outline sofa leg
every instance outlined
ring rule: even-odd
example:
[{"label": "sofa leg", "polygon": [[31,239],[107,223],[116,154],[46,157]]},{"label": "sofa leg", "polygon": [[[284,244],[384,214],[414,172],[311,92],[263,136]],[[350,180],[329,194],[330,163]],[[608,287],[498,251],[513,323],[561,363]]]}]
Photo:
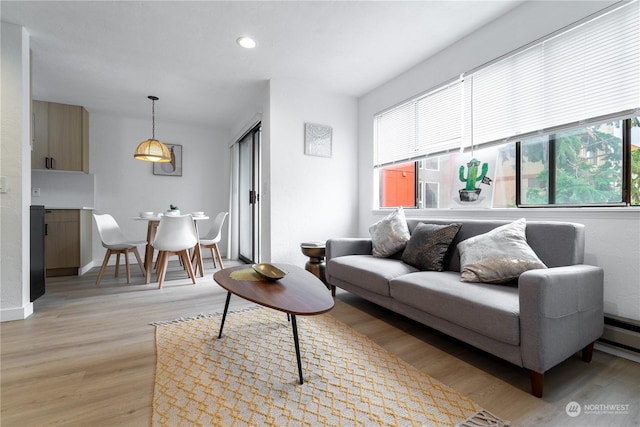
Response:
[{"label": "sofa leg", "polygon": [[595,342],[592,342],[584,348],[583,347],[582,354],[582,360],[587,363],[591,362],[593,353],[594,346]]},{"label": "sofa leg", "polygon": [[330,286],[331,290],[331,294],[334,298],[336,295],[336,286],[334,285],[332,285]]},{"label": "sofa leg", "polygon": [[536,397],[541,398],[543,394],[544,377],[544,373],[539,373],[534,371],[530,371],[531,385],[531,393]]}]

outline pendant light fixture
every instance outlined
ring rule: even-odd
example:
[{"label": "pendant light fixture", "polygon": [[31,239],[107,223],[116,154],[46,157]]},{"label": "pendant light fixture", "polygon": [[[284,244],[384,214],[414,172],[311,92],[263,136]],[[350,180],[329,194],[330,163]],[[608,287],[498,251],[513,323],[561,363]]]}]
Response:
[{"label": "pendant light fixture", "polygon": [[147,96],[152,102],[152,138],[144,141],[138,145],[134,154],[134,158],[139,160],[164,163],[171,161],[171,154],[167,146],[155,138],[155,101],[159,99],[157,96]]}]

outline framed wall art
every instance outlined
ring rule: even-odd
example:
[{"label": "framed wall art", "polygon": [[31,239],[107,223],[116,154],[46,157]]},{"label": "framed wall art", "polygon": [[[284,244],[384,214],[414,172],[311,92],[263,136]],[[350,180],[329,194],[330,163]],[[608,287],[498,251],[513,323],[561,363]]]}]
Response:
[{"label": "framed wall art", "polygon": [[153,175],[178,176],[182,176],[182,145],[166,144],[171,154],[171,161],[164,163],[153,163]]},{"label": "framed wall art", "polygon": [[315,124],[305,123],[305,149],[304,153],[307,155],[325,157],[332,157],[332,128],[328,126]]}]

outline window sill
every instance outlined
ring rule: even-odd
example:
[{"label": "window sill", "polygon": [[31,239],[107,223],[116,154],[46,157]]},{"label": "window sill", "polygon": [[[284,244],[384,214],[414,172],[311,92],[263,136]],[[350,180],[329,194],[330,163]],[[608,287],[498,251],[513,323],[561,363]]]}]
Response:
[{"label": "window sill", "polygon": [[[444,209],[426,209],[404,208],[406,217],[428,218],[449,217],[465,217],[481,219],[489,218],[500,219],[515,219],[523,217],[530,219],[548,219],[570,221],[580,218],[635,219],[640,219],[640,207],[557,207],[549,208],[545,207],[533,208],[496,208],[478,209],[466,208]],[[371,210],[374,216],[386,216],[393,208]]]}]

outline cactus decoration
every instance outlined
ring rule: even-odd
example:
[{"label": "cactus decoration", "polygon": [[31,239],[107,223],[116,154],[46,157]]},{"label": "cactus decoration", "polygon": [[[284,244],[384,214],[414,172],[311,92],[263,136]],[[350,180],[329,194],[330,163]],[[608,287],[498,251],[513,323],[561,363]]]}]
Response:
[{"label": "cactus decoration", "polygon": [[478,172],[478,166],[482,163],[478,160],[474,158],[467,164],[468,170],[466,179],[464,176],[464,166],[460,166],[459,173],[459,180],[466,183],[465,189],[472,191],[476,189],[475,185],[477,181],[481,181],[485,177],[488,170],[488,164],[486,163],[482,164],[482,172],[480,176],[477,176]]},{"label": "cactus decoration", "polygon": [[[465,188],[459,190],[460,200],[463,202],[473,202],[478,200],[482,188],[476,188],[476,184],[479,180],[482,183],[490,185],[491,179],[486,176],[488,169],[488,165],[474,158],[469,162],[467,164],[467,174],[465,178],[465,165],[460,166],[459,173],[459,177],[460,181],[465,183]],[[478,170],[482,163],[481,174],[478,177]]]}]

